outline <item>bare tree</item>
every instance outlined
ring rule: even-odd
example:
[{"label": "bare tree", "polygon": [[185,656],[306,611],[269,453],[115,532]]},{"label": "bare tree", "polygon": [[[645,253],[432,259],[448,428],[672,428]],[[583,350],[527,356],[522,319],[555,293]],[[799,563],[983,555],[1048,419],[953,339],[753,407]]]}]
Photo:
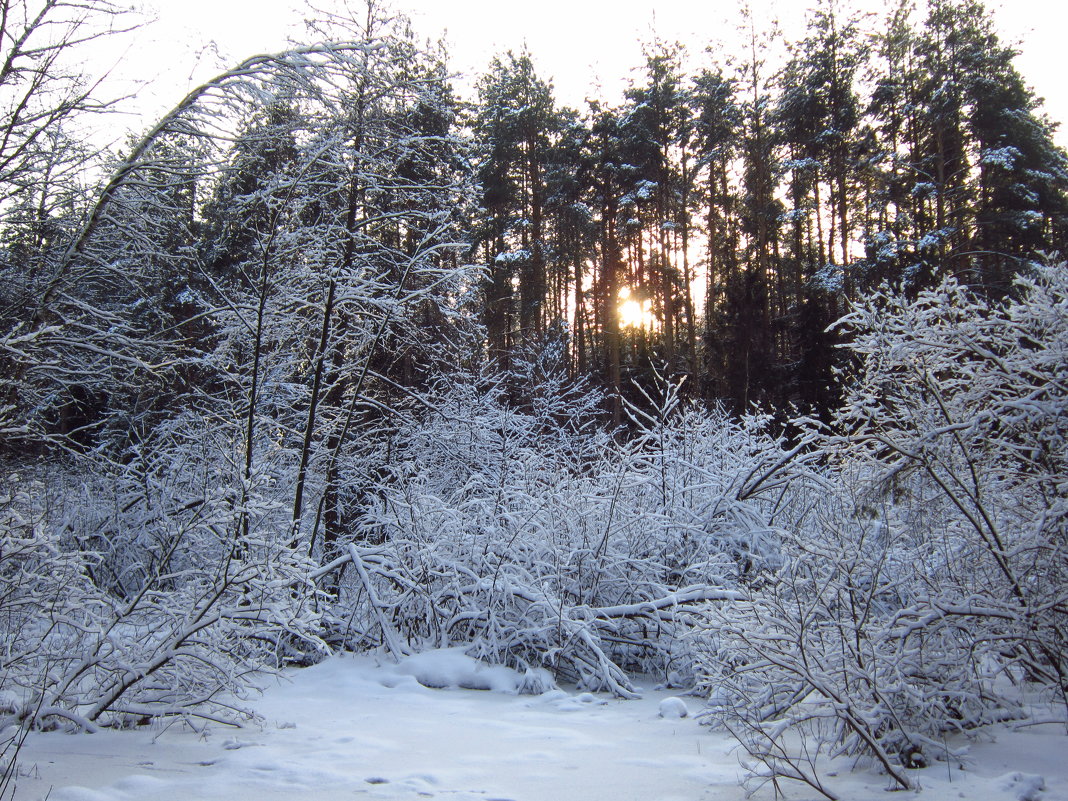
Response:
[{"label": "bare tree", "polygon": [[1,0],[0,5],[0,364],[6,379],[0,387],[0,432],[5,438],[28,433],[15,413],[19,366],[33,337],[25,325],[54,263],[72,236],[87,201],[86,185],[88,169],[101,163],[97,153],[85,143],[95,116],[112,109],[117,98],[105,99],[101,85],[107,75],[90,73],[85,67],[86,55],[107,40],[132,30],[139,24],[135,15],[106,0]]},{"label": "bare tree", "polygon": [[[97,197],[47,264],[31,308],[3,333],[0,345],[18,369],[6,374],[17,393],[6,435],[27,440],[42,431],[66,454],[40,473],[31,469],[10,479],[11,513],[0,526],[13,577],[0,617],[12,649],[0,662],[6,683],[20,693],[14,717],[31,723],[58,720],[77,726],[126,725],[162,715],[236,720],[241,716],[218,702],[223,691],[240,692],[249,672],[309,658],[324,647],[318,631],[323,596],[313,584],[312,531],[338,532],[344,477],[363,468],[352,463],[368,433],[364,411],[384,406],[370,387],[391,356],[409,354],[421,335],[419,326],[462,293],[465,270],[449,257],[463,174],[439,156],[453,146],[447,128],[434,126],[445,75],[400,26],[351,33],[354,38],[253,57],[193,90],[117,161]],[[239,180],[251,148],[270,144],[263,126],[250,125],[288,103],[295,110],[272,127],[291,146],[245,187]],[[212,222],[242,227],[241,245],[220,259]],[[85,399],[78,422],[50,428],[49,410],[69,408],[71,397]],[[240,213],[227,220],[210,207],[212,197]],[[38,497],[35,487],[50,476],[63,480]]]},{"label": "bare tree", "polygon": [[87,47],[105,38],[132,31],[137,25],[129,11],[107,0],[1,0],[0,5],[0,163],[0,208],[19,195],[40,190],[49,183],[84,166],[84,161],[67,150],[67,161],[56,163],[54,156],[57,131],[85,124],[82,118],[111,109],[113,101],[101,98],[99,89],[104,75],[92,75],[77,66]]},{"label": "bare tree", "polygon": [[1000,303],[985,301],[951,279],[912,298],[884,288],[856,306],[840,325],[849,328],[860,363],[836,422],[837,434],[822,437],[822,491],[812,495],[810,514],[784,534],[782,567],[766,576],[758,592],[736,604],[712,607],[700,625],[706,686],[712,696],[711,719],[731,730],[755,762],[750,779],[758,785],[789,779],[806,783],[828,798],[836,798],[826,761],[840,755],[866,761],[886,773],[900,790],[916,786],[910,770],[959,756],[950,737],[1027,714],[1013,683],[1063,709],[1067,698],[1068,595],[1065,489],[1068,392],[1066,377],[1068,279],[1063,265],[1036,267],[1033,277],[1016,281],[1020,298]]}]

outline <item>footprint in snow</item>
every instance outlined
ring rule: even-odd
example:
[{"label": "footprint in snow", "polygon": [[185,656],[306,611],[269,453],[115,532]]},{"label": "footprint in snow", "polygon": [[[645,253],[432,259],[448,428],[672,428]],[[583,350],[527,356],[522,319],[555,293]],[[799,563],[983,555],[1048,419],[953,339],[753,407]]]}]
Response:
[{"label": "footprint in snow", "polygon": [[221,743],[223,750],[236,750],[260,745],[261,744],[249,741],[239,740],[235,738],[228,738]]},{"label": "footprint in snow", "polygon": [[588,692],[584,692],[575,696],[574,700],[579,703],[589,705],[606,705],[607,701],[596,696]]},{"label": "footprint in snow", "polygon": [[584,692],[571,696],[561,691],[554,691],[539,697],[540,701],[562,711],[571,711],[606,705],[607,701],[588,692]]}]

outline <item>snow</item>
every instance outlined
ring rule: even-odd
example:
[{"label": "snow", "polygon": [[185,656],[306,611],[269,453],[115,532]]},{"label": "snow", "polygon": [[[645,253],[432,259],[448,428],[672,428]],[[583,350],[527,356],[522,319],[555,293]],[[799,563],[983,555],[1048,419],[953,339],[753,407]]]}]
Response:
[{"label": "snow", "polygon": [[840,265],[830,264],[826,264],[817,271],[813,276],[811,280],[814,285],[826,292],[831,293],[837,293],[842,291],[844,287],[844,270]]},{"label": "snow", "polygon": [[689,717],[689,710],[684,700],[677,697],[669,697],[662,700],[659,705],[659,713],[660,717],[678,719]]},{"label": "snow", "polygon": [[1021,152],[1017,148],[1010,146],[999,148],[993,148],[982,151],[980,158],[980,163],[985,166],[993,166],[1001,169],[1008,170],[1012,169],[1017,159],[1021,156]]},{"label": "snow", "polygon": [[495,263],[503,265],[518,264],[528,261],[533,257],[529,250],[519,249],[514,251],[500,253],[494,258]]},{"label": "snow", "polygon": [[1041,801],[1045,785],[1043,776],[1013,772],[1002,777],[998,782],[1001,789],[1008,792],[1019,801]]},{"label": "snow", "polygon": [[[401,661],[395,670],[400,674],[413,677],[420,685],[431,688],[486,690],[518,694],[524,684],[524,675],[506,667],[486,665],[464,654],[463,647],[430,651],[408,657]],[[545,681],[551,687],[551,677]]]},{"label": "snow", "polygon": [[[554,689],[537,696],[515,694],[522,673],[482,665],[452,648],[411,657],[396,664],[371,657],[336,656],[314,667],[291,671],[255,702],[262,724],[240,730],[213,727],[199,735],[176,722],[127,731],[104,731],[89,736],[34,732],[23,751],[16,801],[184,801],[191,799],[242,801],[447,798],[456,801],[629,801],[742,801],[741,758],[729,737],[674,714],[703,702],[675,691],[645,686],[642,699],[622,701],[606,695]],[[1068,798],[1068,769],[1063,758],[1064,727],[1044,724],[1016,732],[1005,729],[973,745],[966,765],[940,763],[916,773],[923,789],[917,797],[934,800],[964,798],[976,801],[1060,801]],[[886,777],[843,766],[831,780],[840,797],[861,801],[886,801]],[[424,679],[450,688],[478,682],[492,690],[430,689],[419,682]],[[784,799],[810,799],[813,791],[786,784]],[[773,798],[768,788],[754,798]]]}]

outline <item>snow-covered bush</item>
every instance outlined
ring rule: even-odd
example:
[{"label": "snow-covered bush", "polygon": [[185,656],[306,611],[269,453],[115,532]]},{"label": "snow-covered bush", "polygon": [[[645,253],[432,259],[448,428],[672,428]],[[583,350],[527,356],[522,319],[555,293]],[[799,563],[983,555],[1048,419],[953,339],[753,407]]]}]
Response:
[{"label": "snow-covered bush", "polygon": [[80,224],[21,300],[8,306],[21,314],[0,335],[0,350],[12,368],[0,383],[0,470],[43,454],[11,487],[0,535],[0,636],[0,686],[18,697],[12,716],[41,722],[63,716],[87,728],[174,714],[226,717],[256,671],[317,656],[323,595],[314,558],[333,555],[361,495],[347,480],[363,471],[362,455],[373,451],[400,396],[412,391],[429,342],[448,339],[457,300],[471,282],[471,270],[453,258],[468,185],[443,63],[418,45],[406,23],[371,5],[358,21],[323,13],[314,24],[319,43],[274,55],[258,55],[200,85],[113,162],[113,170]]},{"label": "snow-covered bush", "polygon": [[912,532],[939,557],[923,602],[913,612],[915,620],[952,616],[975,637],[977,652],[1018,668],[1054,693],[1060,704],[1068,703],[1068,272],[1062,264],[1036,268],[1033,277],[1018,280],[1018,298],[998,307],[976,297],[952,281],[909,302],[884,292],[843,320],[865,368],[836,421],[840,436],[827,442],[835,458],[866,468],[872,477],[867,490],[874,498],[921,492],[928,497]]},{"label": "snow-covered bush", "polygon": [[807,516],[783,538],[782,567],[744,601],[707,607],[698,629],[703,681],[712,699],[709,718],[733,730],[755,761],[753,779],[797,778],[832,798],[818,767],[821,756],[848,756],[875,761],[903,789],[915,784],[906,770],[948,755],[946,736],[1021,713],[1004,688],[1028,680],[1063,705],[1068,694],[1068,482],[1068,271],[1059,266],[1037,269],[1034,277],[1020,282],[1019,299],[992,306],[951,281],[912,300],[885,290],[859,305],[842,321],[862,362],[831,432],[822,437],[823,474],[818,499]]},{"label": "snow-covered bush", "polygon": [[445,385],[434,410],[403,431],[392,444],[393,460],[364,519],[363,533],[334,564],[345,571],[336,616],[351,646],[385,645],[396,653],[466,644],[471,655],[521,668],[548,667],[584,688],[633,695],[630,671],[692,675],[692,657],[682,636],[690,610],[699,601],[735,597],[776,558],[776,518],[784,504],[791,459],[761,419],[738,421],[719,411],[711,414],[683,408],[675,387],[663,385],[650,414],[633,410],[640,433],[621,445],[596,425],[597,396],[559,381],[556,397],[544,391],[521,410],[506,403],[506,383],[483,378]]},{"label": "snow-covered bush", "polygon": [[102,464],[95,476],[80,472],[12,475],[4,482],[0,540],[0,688],[13,694],[10,719],[43,726],[61,718],[86,729],[129,724],[166,714],[233,722],[250,714],[234,706],[253,672],[276,668],[285,661],[291,641],[301,642],[307,651],[319,647],[310,562],[287,544],[288,521],[279,521],[269,485],[249,487],[241,503],[239,474],[216,440],[226,432],[210,431],[199,419],[181,420],[165,427],[125,464]]},{"label": "snow-covered bush", "polygon": [[953,624],[911,627],[899,615],[917,596],[921,582],[916,568],[932,556],[886,508],[873,512],[853,503],[847,488],[824,485],[806,526],[792,530],[782,544],[782,566],[745,600],[706,607],[697,637],[702,667],[700,683],[711,697],[705,720],[731,730],[755,761],[751,778],[758,786],[766,779],[788,777],[806,782],[827,795],[819,770],[820,756],[847,756],[871,759],[903,788],[912,785],[903,767],[916,767],[924,750],[942,750],[947,721],[955,721],[958,728],[980,720],[985,711],[982,679],[970,659],[971,638]]}]

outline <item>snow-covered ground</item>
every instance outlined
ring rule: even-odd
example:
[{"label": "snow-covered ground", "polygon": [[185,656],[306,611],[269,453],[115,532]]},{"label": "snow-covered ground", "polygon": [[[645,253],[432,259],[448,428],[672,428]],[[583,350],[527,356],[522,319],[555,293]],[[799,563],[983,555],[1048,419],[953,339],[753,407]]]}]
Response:
[{"label": "snow-covered ground", "polygon": [[[623,701],[560,689],[533,696],[508,692],[521,677],[503,669],[484,670],[455,652],[438,652],[401,665],[379,664],[369,657],[335,657],[315,667],[294,671],[255,702],[263,725],[237,730],[214,726],[201,736],[177,724],[87,735],[35,734],[23,750],[16,799],[62,801],[182,801],[211,798],[232,801],[443,798],[464,801],[730,801],[746,797],[738,783],[743,771],[729,737],[698,725],[692,714],[700,709],[700,700],[649,687],[641,700]],[[1054,726],[1037,726],[973,744],[967,766],[939,764],[918,773],[925,800],[968,799],[975,801],[1061,801],[1068,798],[1068,738]],[[850,773],[845,769],[829,781],[844,800],[887,801],[886,781],[874,773]],[[810,788],[786,786],[788,799],[816,798]],[[417,680],[451,687],[432,690]],[[756,797],[773,799],[770,787]],[[456,685],[486,687],[490,690],[464,689]]]}]

